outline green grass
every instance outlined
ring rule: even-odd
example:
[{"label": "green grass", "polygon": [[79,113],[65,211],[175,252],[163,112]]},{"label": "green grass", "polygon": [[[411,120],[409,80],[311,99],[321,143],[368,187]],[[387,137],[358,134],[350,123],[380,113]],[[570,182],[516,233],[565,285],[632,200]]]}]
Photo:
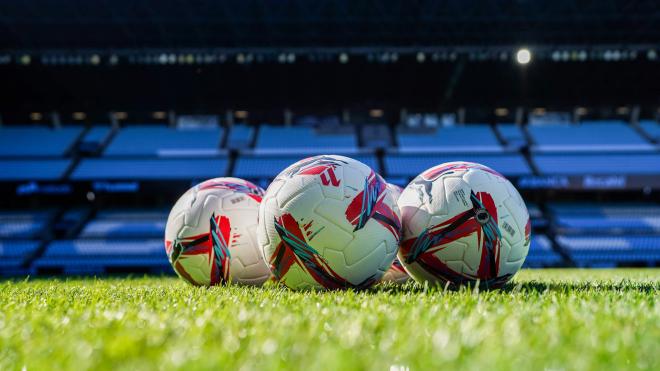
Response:
[{"label": "green grass", "polygon": [[0,281],[0,370],[85,369],[101,370],[170,369],[177,368],[243,370],[284,369],[377,369],[458,369],[555,369],[597,370],[606,369],[660,369],[660,311],[657,302],[660,285],[660,269],[650,270],[554,270],[524,271],[505,290],[445,292],[410,284],[403,287],[383,286],[364,292],[294,292],[273,286],[262,288],[226,287],[194,288],[172,277],[5,281]]}]

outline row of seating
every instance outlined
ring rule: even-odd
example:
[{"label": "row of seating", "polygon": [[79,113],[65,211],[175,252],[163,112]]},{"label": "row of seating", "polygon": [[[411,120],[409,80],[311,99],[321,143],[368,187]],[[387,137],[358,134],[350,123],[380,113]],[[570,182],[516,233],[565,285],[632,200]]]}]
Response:
[{"label": "row of seating", "polygon": [[[358,144],[358,133],[353,126],[332,126],[323,128],[274,126],[264,125],[258,127],[237,125],[228,130],[220,127],[176,128],[154,125],[132,125],[116,130],[106,126],[97,126],[87,129],[67,126],[57,129],[35,126],[0,127],[0,157],[62,157],[71,151],[100,153],[105,157],[129,156],[136,157],[156,157],[213,156],[223,153],[221,148],[249,150],[254,142],[254,152],[263,154],[282,153],[308,154],[321,152],[354,153],[362,149]],[[657,139],[660,123],[648,121],[640,123],[638,130],[622,122],[600,121],[580,124],[528,125],[525,132],[522,127],[511,124],[499,124],[494,127],[484,124],[474,124],[440,128],[432,131],[398,127],[395,140],[389,139],[389,130],[375,130],[370,126],[361,126],[364,147],[396,148],[403,153],[498,153],[516,150],[528,144],[533,151],[538,153],[612,151],[623,152],[653,152],[658,150]]]},{"label": "row of seating", "polygon": [[[0,181],[59,181],[63,180],[82,181],[105,180],[196,180],[222,176],[235,176],[255,180],[270,180],[289,165],[301,159],[303,155],[266,155],[249,154],[239,156],[233,160],[226,156],[185,158],[84,158],[79,161],[71,159],[0,159]],[[375,154],[356,154],[350,156],[367,164],[394,182],[404,184],[411,178],[428,168],[444,162],[455,161],[467,161],[481,163],[491,167],[506,176],[513,177],[533,174],[533,165],[540,175],[660,175],[660,152],[630,154],[537,154],[531,156],[531,164],[522,154],[514,153],[488,154],[385,154],[382,160],[383,168]]]},{"label": "row of seating", "polygon": [[552,222],[552,228],[557,233],[556,240],[559,247],[564,250],[576,265],[590,267],[612,266],[633,264],[655,265],[660,259],[660,205],[653,203],[600,203],[551,203],[546,206]]},{"label": "row of seating", "polygon": [[[0,212],[0,268],[5,273],[22,269],[34,273],[52,273],[95,274],[119,271],[131,271],[168,272],[169,268],[162,241],[168,209],[114,209],[98,211],[90,220],[84,221],[86,214],[75,209],[61,214],[62,224],[77,226],[76,218],[84,223],[75,234],[62,237],[62,233],[54,240],[44,237],[52,234],[46,228],[51,224],[53,211],[23,212]],[[534,204],[528,205],[534,230],[529,253],[524,266],[531,267],[559,266],[569,264],[586,267],[638,265],[657,265],[660,261],[660,204],[620,204],[550,203],[542,206]],[[36,223],[29,227],[16,227],[17,223]],[[547,226],[552,233],[548,235],[542,232]]]}]

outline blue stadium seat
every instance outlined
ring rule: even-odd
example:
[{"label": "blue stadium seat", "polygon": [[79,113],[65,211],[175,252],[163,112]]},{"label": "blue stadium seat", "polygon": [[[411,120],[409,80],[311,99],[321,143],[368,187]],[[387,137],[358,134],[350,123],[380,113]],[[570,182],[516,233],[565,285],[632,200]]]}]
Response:
[{"label": "blue stadium seat", "polygon": [[77,181],[104,180],[185,180],[212,178],[227,175],[228,159],[222,156],[217,158],[160,159],[127,159],[123,158],[83,159],[71,175],[71,179]]},{"label": "blue stadium seat", "polygon": [[580,125],[529,125],[528,130],[534,142],[532,149],[538,152],[599,151],[653,151],[657,148],[648,142],[629,126],[622,122],[607,122],[587,122]]},{"label": "blue stadium seat", "polygon": [[531,169],[521,154],[508,154],[476,155],[468,154],[464,155],[436,154],[387,154],[385,158],[385,172],[388,177],[405,177],[412,178],[427,169],[445,162],[458,161],[464,161],[480,163],[490,167],[506,176],[517,176],[531,174]]},{"label": "blue stadium seat", "polygon": [[28,239],[37,239],[45,232],[48,225],[53,217],[52,211],[0,211],[0,239],[15,239],[19,240]]},{"label": "blue stadium seat", "polygon": [[656,121],[647,120],[643,120],[638,124],[646,134],[653,140],[657,143],[660,143],[660,123]]},{"label": "blue stadium seat", "polygon": [[539,153],[532,156],[533,163],[535,163],[541,174],[548,175],[560,174],[562,175],[609,174],[613,175],[624,174],[655,175],[660,174],[660,153],[615,154],[602,153],[602,154],[585,153],[563,154],[555,153],[543,154]]},{"label": "blue stadium seat", "polygon": [[597,203],[575,202],[565,202],[563,203],[551,203],[547,204],[548,209],[555,214],[565,216],[571,215],[604,216],[622,216],[626,215],[635,216],[655,216],[660,215],[660,205],[652,203]]},{"label": "blue stadium seat", "polygon": [[295,153],[304,154],[317,154],[324,153],[347,154],[357,152],[358,147],[357,143],[357,139],[354,133],[347,133],[343,127],[337,127],[337,132],[333,134],[332,129],[320,134],[316,129],[309,127],[285,127],[264,125],[260,128],[255,148],[255,153],[262,154],[291,154]]},{"label": "blue stadium seat", "polygon": [[40,245],[38,241],[12,240],[4,241],[0,240],[0,275],[7,274],[16,274],[23,273],[21,267],[22,266],[27,263],[27,259],[33,255],[36,252]]},{"label": "blue stadium seat", "polygon": [[557,236],[557,243],[569,254],[572,259],[578,266],[591,267],[614,267],[622,264],[639,263],[653,265],[660,260],[660,236],[562,236]]},{"label": "blue stadium seat", "polygon": [[496,128],[502,138],[504,139],[506,147],[514,149],[520,149],[528,144],[527,139],[524,133],[522,128],[518,125],[510,123],[511,124],[498,124]]},{"label": "blue stadium seat", "polygon": [[573,235],[588,234],[616,234],[620,235],[643,234],[660,234],[660,205],[636,203],[624,204],[564,203],[552,203],[548,205],[548,209],[554,216],[554,226],[560,233]]},{"label": "blue stadium seat", "polygon": [[[284,155],[263,156],[255,155],[242,155],[237,158],[233,175],[237,177],[249,179],[272,179],[288,166],[302,159],[302,156]],[[374,155],[355,155],[351,157],[366,164],[371,167],[374,171],[379,172],[378,162]]]},{"label": "blue stadium seat", "polygon": [[110,240],[57,240],[48,245],[44,254],[33,263],[32,267],[36,272],[56,270],[61,270],[65,273],[105,273],[117,268],[141,267],[153,272],[167,272],[171,271],[164,247],[162,239],[149,239],[147,240],[128,240],[122,241]]},{"label": "blue stadium seat", "polygon": [[245,149],[250,148],[253,140],[255,130],[253,126],[241,125],[234,125],[229,129],[227,141],[226,146],[229,149]]},{"label": "blue stadium seat", "polygon": [[0,127],[0,157],[60,157],[65,155],[68,150],[70,150],[77,139],[83,131],[82,127],[65,127],[58,129],[52,129],[47,127],[31,126],[24,126],[20,127]]},{"label": "blue stadium seat", "polygon": [[473,125],[458,126],[441,128],[433,133],[424,132],[416,133],[406,133],[402,127],[398,129],[398,135],[399,151],[403,153],[434,152],[466,152],[470,153],[481,152],[502,152],[503,148],[494,133],[490,126],[483,124],[475,124]]},{"label": "blue stadium seat", "polygon": [[104,156],[172,156],[176,157],[185,156],[212,156],[221,153],[219,148],[223,132],[222,128],[215,128],[177,129],[160,126],[131,126],[120,130],[104,151]]},{"label": "blue stadium seat", "polygon": [[43,159],[16,159],[0,160],[0,181],[55,181],[63,179],[71,163],[70,159],[59,159],[45,158]]},{"label": "blue stadium seat", "polygon": [[108,239],[117,238],[121,239],[140,238],[162,238],[164,235],[166,223],[168,215],[168,211],[112,210],[99,212],[95,218],[86,224],[80,234],[79,238],[99,238]]},{"label": "blue stadium seat", "polygon": [[533,268],[556,266],[563,263],[563,258],[552,247],[550,240],[544,235],[537,235],[533,234],[532,237],[529,251],[524,263],[523,267],[535,267]]},{"label": "blue stadium seat", "polygon": [[107,126],[94,126],[87,131],[84,135],[79,144],[79,149],[84,152],[95,152],[103,148],[103,147],[109,139],[113,130]]},{"label": "blue stadium seat", "polygon": [[555,219],[555,227],[563,233],[578,234],[592,234],[596,233],[607,234],[620,234],[643,233],[650,234],[655,233],[660,234],[660,214],[646,216],[628,215],[619,217],[613,216],[606,217],[597,215],[591,216],[585,215],[557,216]]}]

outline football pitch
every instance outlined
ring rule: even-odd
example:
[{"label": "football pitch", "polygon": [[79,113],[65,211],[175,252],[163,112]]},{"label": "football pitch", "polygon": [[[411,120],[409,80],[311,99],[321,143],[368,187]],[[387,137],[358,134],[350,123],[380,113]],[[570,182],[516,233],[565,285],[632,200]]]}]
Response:
[{"label": "football pitch", "polygon": [[411,283],[404,286],[382,285],[366,291],[297,292],[271,285],[262,288],[230,287],[195,288],[174,277],[79,279],[37,279],[0,281],[0,370],[84,369],[103,370],[169,369],[258,370],[271,369],[396,370],[447,369],[502,370],[507,369],[590,370],[613,369],[660,369],[660,310],[657,303],[660,286],[660,269],[602,270],[523,270],[502,291],[464,290],[452,292],[425,287]]}]

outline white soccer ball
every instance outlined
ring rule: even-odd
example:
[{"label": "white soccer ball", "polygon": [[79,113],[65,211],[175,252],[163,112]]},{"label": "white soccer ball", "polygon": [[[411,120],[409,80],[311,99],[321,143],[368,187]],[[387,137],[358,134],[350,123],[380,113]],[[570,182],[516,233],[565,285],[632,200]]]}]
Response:
[{"label": "white soccer ball", "polygon": [[395,201],[382,178],[366,165],[348,157],[333,155],[323,155],[304,159],[290,166],[279,174],[268,188],[260,208],[258,239],[275,279],[293,289],[324,288],[329,289],[352,288],[366,288],[379,281],[384,272],[389,268],[397,252],[400,233],[400,216]]},{"label": "white soccer ball", "polygon": [[264,193],[263,189],[247,181],[236,178],[225,177],[211,179],[194,186],[181,196],[170,212],[165,230],[165,244],[168,258],[176,273],[182,278],[195,285],[207,286],[231,282],[243,284],[260,285],[269,277],[270,273],[256,240],[259,204]]},{"label": "white soccer ball", "polygon": [[[390,282],[400,284],[407,282],[410,278],[400,262],[397,257],[393,262],[389,269],[386,271],[381,280],[383,282]],[[396,201],[399,197],[403,190],[404,189],[394,184],[388,183],[387,186]]]},{"label": "white soccer ball", "polygon": [[527,255],[530,243],[531,223],[525,203],[513,185],[499,173],[483,165],[466,162],[450,162],[430,168],[418,176],[406,187],[398,201],[402,215],[403,237],[398,257],[410,275],[417,281],[456,287],[461,285],[479,282],[481,287],[497,288],[509,281],[522,265]]}]

